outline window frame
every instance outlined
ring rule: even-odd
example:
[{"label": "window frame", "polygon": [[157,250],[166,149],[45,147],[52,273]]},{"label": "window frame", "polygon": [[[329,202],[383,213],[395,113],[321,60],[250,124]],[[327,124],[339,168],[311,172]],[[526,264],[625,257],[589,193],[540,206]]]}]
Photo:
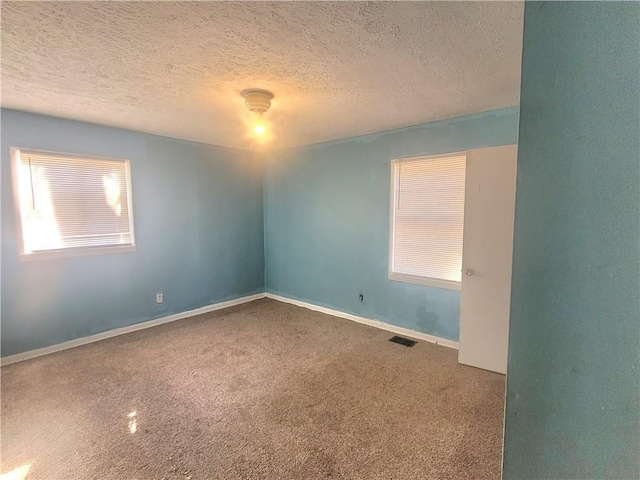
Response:
[{"label": "window frame", "polygon": [[395,168],[398,163],[404,163],[416,161],[435,160],[442,158],[456,157],[461,156],[465,157],[465,162],[468,155],[468,151],[458,151],[441,154],[398,158],[390,160],[390,192],[389,225],[389,245],[388,268],[388,279],[394,281],[459,291],[461,290],[461,281],[459,282],[443,279],[393,272],[394,264],[396,213],[395,203],[396,199],[397,179],[395,173]]},{"label": "window frame", "polygon": [[[134,227],[134,220],[131,173],[130,160],[121,158],[106,157],[91,155],[85,155],[29,148],[10,147],[10,159],[12,174],[12,183],[17,244],[20,261],[28,261],[63,258],[70,257],[135,252],[136,246]],[[126,186],[128,202],[128,209],[131,243],[127,245],[113,246],[71,247],[26,253],[24,234],[22,223],[22,217],[18,170],[20,166],[21,156],[26,155],[43,155],[65,159],[92,160],[118,162],[124,163],[125,167]]]}]

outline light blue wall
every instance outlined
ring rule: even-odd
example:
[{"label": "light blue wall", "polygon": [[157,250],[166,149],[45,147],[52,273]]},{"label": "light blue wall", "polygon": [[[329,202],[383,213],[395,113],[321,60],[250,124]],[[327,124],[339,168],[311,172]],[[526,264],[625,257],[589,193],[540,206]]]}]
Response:
[{"label": "light blue wall", "polygon": [[[513,108],[338,141],[279,153],[266,160],[264,192],[265,203],[266,279],[267,291],[449,339],[458,340],[459,310],[459,292],[404,283],[388,280],[390,162],[393,158],[458,151],[473,148],[517,143],[518,110]],[[364,305],[358,301],[358,295],[362,291],[365,297]]]},{"label": "light blue wall", "polygon": [[[195,308],[217,302],[263,291],[264,285],[262,161],[251,153],[9,110],[1,110],[2,228],[2,356],[9,355]],[[137,252],[24,262],[18,259],[9,156],[10,146],[131,159],[131,164]],[[164,291],[164,304],[156,305],[154,294]]]},{"label": "light blue wall", "polygon": [[518,170],[504,456],[504,479],[640,479],[640,4],[636,2],[526,2]]}]

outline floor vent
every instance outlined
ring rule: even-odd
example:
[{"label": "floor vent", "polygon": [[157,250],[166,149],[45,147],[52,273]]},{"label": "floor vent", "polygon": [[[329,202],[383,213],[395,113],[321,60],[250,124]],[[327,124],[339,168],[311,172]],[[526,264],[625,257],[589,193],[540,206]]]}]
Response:
[{"label": "floor vent", "polygon": [[393,336],[393,337],[389,339],[389,341],[395,343],[408,347],[412,347],[418,342],[410,339],[398,336]]}]

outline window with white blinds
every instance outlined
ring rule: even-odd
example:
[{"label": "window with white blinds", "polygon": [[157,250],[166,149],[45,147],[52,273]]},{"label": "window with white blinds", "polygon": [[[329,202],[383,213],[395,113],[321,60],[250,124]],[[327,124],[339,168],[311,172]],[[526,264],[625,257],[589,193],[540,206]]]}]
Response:
[{"label": "window with white blinds", "polygon": [[459,289],[461,277],[464,213],[465,175],[466,157],[465,152],[438,156],[403,159],[392,162],[390,257],[390,279],[455,289]]},{"label": "window with white blinds", "polygon": [[130,251],[135,249],[131,200],[130,169],[129,160],[97,158],[38,151],[15,149],[12,149],[15,196],[19,212],[20,228],[22,236],[22,255],[29,256],[72,254],[86,254]]}]

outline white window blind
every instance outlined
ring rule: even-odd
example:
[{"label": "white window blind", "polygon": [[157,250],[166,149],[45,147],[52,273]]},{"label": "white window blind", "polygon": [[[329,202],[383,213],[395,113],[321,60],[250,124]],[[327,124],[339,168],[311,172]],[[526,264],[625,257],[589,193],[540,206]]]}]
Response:
[{"label": "white window blind", "polygon": [[23,243],[23,255],[67,251],[78,251],[94,253],[113,251],[114,247],[119,251],[134,246],[134,238],[132,217],[129,160],[92,158],[45,152],[13,149],[15,181]]},{"label": "white window blind", "polygon": [[390,279],[456,288],[461,280],[466,155],[462,153],[443,156],[417,158],[398,160],[392,163],[392,220],[390,272]]}]

